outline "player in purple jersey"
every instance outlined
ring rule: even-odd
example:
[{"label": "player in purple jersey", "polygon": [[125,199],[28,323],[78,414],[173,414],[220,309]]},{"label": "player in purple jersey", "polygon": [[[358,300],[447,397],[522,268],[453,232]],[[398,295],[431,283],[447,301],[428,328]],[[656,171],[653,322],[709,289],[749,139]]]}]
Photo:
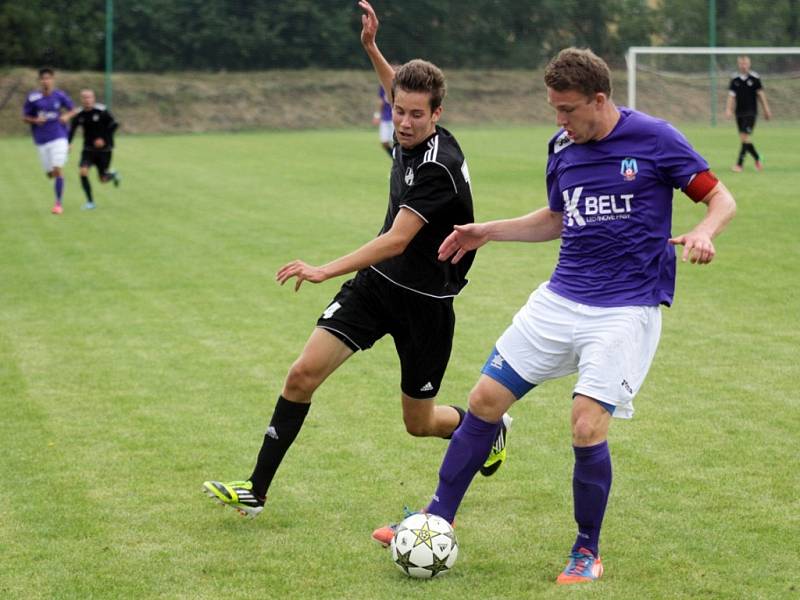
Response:
[{"label": "player in purple jersey", "polygon": [[392,154],[394,127],[392,120],[392,106],[388,101],[383,86],[378,87],[378,94],[376,106],[377,109],[373,116],[373,125],[378,125],[379,129],[379,138],[383,148],[391,158]]},{"label": "player in purple jersey", "polygon": [[[544,242],[561,238],[561,251],[551,279],[538,287],[496,343],[469,398],[469,411],[450,442],[439,473],[439,485],[427,510],[452,522],[466,490],[492,444],[503,414],[522,396],[544,381],[578,372],[578,380],[572,396],[571,423],[575,459],[573,477],[574,516],[579,530],[566,567],[556,580],[561,584],[593,581],[602,575],[598,538],[611,486],[611,462],[606,438],[612,416],[630,418],[633,412],[632,400],[641,387],[657,347],[660,331],[660,306],[672,303],[675,278],[675,245],[683,245],[682,260],[707,265],[715,255],[713,240],[735,214],[735,201],[724,185],[710,172],[706,162],[671,124],[612,103],[610,73],[605,62],[588,50],[569,48],[559,53],[545,69],[547,95],[561,130],[550,140],[547,173],[548,206],[516,219],[461,225],[441,244],[439,258],[455,262],[490,241]],[[674,187],[707,206],[706,215],[690,232],[671,236],[671,206]]]},{"label": "player in purple jersey", "polygon": [[40,90],[29,93],[23,108],[23,121],[31,125],[31,131],[45,172],[49,178],[54,178],[55,200],[52,213],[60,215],[63,211],[62,204],[64,184],[63,171],[68,152],[67,130],[66,125],[77,111],[71,99],[65,92],[56,88],[53,70],[48,68],[39,69]]}]

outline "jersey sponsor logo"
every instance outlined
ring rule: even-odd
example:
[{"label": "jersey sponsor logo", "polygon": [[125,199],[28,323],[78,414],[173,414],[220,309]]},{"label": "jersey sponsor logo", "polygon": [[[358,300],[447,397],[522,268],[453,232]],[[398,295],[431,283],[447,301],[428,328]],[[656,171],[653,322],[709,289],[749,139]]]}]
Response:
[{"label": "jersey sponsor logo", "polygon": [[405,180],[406,185],[410,186],[413,185],[414,178],[414,174],[413,169],[409,166],[406,171],[405,174],[404,180]]},{"label": "jersey sponsor logo", "polygon": [[322,316],[323,319],[327,319],[331,318],[336,311],[341,308],[341,304],[337,301],[329,305],[323,313]]},{"label": "jersey sponsor logo", "polygon": [[44,118],[48,121],[58,119],[60,115],[60,113],[56,111],[39,111],[37,116]]},{"label": "jersey sponsor logo", "polygon": [[585,226],[586,223],[579,211],[578,204],[583,188],[579,186],[574,189],[572,195],[569,195],[568,191],[564,190],[562,194],[564,202],[564,209],[568,219],[567,226],[571,227],[576,224],[581,227]]},{"label": "jersey sponsor logo", "polygon": [[621,161],[620,173],[623,177],[625,181],[634,181],[638,172],[638,167],[637,162],[635,158],[626,158]]},{"label": "jersey sponsor logo", "polygon": [[593,196],[586,196],[583,200],[581,213],[581,202],[583,187],[579,186],[572,190],[571,195],[566,189],[562,193],[564,204],[564,209],[567,219],[567,227],[577,226],[582,227],[589,223],[622,220],[629,219],[632,211],[632,201],[635,194],[613,194]]},{"label": "jersey sponsor logo", "polygon": [[420,391],[425,392],[433,391],[433,387],[431,382],[428,382],[420,388]]}]

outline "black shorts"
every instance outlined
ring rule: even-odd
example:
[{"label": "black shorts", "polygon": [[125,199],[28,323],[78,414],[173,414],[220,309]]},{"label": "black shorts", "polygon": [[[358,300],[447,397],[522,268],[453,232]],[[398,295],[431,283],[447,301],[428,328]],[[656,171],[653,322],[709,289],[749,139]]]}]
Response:
[{"label": "black shorts", "polygon": [[103,150],[83,149],[81,154],[80,163],[80,167],[87,167],[96,166],[101,175],[105,175],[105,174],[110,166],[112,157],[112,150]]},{"label": "black shorts", "polygon": [[386,334],[392,335],[401,366],[401,389],[407,396],[420,399],[432,398],[437,395],[451,352],[455,323],[455,316],[452,298],[439,299],[422,295],[395,285],[373,270],[369,268],[357,273],[356,277],[346,282],[317,321],[317,326],[330,332],[354,351],[365,350]]},{"label": "black shorts", "polygon": [[756,120],[756,115],[748,115],[746,116],[737,116],[736,119],[738,131],[741,133],[751,134],[754,128]]}]

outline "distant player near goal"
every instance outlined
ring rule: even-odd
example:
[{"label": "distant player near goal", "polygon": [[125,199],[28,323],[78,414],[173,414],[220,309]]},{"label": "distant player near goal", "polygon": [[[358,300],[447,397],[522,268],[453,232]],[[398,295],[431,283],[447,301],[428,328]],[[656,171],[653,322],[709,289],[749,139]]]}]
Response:
[{"label": "distant player near goal", "polygon": [[762,105],[765,119],[771,119],[771,111],[760,78],[756,72],[750,70],[751,62],[748,56],[739,56],[737,60],[738,73],[733,76],[729,85],[729,94],[726,104],[725,116],[730,119],[735,112],[737,127],[741,142],[740,150],[736,164],[731,168],[735,172],[742,172],[744,159],[747,152],[754,157],[756,170],[762,171],[761,157],[751,141],[758,113],[758,103]]},{"label": "distant player near goal", "polygon": [[63,168],[68,158],[68,145],[66,124],[77,111],[69,95],[55,87],[54,71],[49,68],[43,68],[38,71],[40,90],[29,92],[23,108],[23,121],[30,124],[32,136],[38,152],[42,167],[48,177],[54,179],[55,202],[51,212],[55,214],[62,214],[64,185]]},{"label": "distant player near goal", "polygon": [[103,104],[96,103],[95,94],[91,89],[81,90],[81,100],[82,110],[72,118],[69,134],[69,142],[71,143],[78,127],[82,127],[84,140],[79,167],[79,171],[81,182],[86,198],[83,209],[95,209],[95,204],[92,193],[91,185],[88,178],[89,170],[93,165],[97,168],[99,180],[103,183],[111,181],[118,187],[120,183],[120,177],[118,173],[109,169],[111,163],[114,144],[114,133],[118,127],[118,123]]},{"label": "distant player near goal", "polygon": [[[457,226],[440,248],[440,259],[455,263],[490,241],[544,242],[561,239],[559,259],[549,281],[539,285],[496,342],[469,397],[469,411],[451,440],[439,472],[439,485],[426,511],[451,522],[492,441],[501,416],[518,400],[543,382],[577,372],[578,378],[570,400],[572,439],[575,460],[572,481],[574,516],[579,528],[565,570],[556,578],[559,584],[592,582],[603,574],[598,542],[613,476],[607,438],[611,417],[631,418],[634,398],[644,382],[660,337],[661,319],[660,306],[672,304],[676,271],[675,245],[683,245],[682,260],[705,265],[715,257],[713,239],[735,215],[735,200],[681,133],[668,123],[612,103],[610,72],[605,62],[588,50],[569,48],[561,51],[546,67],[544,80],[559,130],[549,143],[546,179],[548,205],[523,217]],[[687,234],[671,236],[673,188],[681,189],[692,201],[708,206],[704,218]]]},{"label": "distant player near goal", "polygon": [[[365,23],[361,39],[381,82],[393,101],[395,140],[387,211],[381,232],[376,238],[350,253],[317,268],[298,259],[281,267],[275,276],[281,285],[295,277],[295,291],[305,281],[317,283],[355,271],[322,313],[301,354],[289,370],[263,440],[252,475],[246,480],[229,482],[205,481],[202,488],[209,496],[247,516],[256,516],[263,510],[267,491],[284,456],[300,431],[317,388],[356,352],[366,350],[386,334],[392,336],[400,363],[401,402],[405,427],[411,435],[449,438],[461,423],[464,410],[434,403],[450,357],[455,323],[453,302],[464,286],[475,252],[470,252],[458,266],[437,260],[438,247],[456,225],[473,222],[472,194],[466,160],[454,136],[438,125],[446,89],[443,73],[433,64],[416,58],[394,70],[373,43],[378,20],[365,0],[359,4],[370,17]],[[493,473],[505,457],[505,426],[496,425],[493,437],[497,451],[487,449],[482,463],[486,476]]]}]

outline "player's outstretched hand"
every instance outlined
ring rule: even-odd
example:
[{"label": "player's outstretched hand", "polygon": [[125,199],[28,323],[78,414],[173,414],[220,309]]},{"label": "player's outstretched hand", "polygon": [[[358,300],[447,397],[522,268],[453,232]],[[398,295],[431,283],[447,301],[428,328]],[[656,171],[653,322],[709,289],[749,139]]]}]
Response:
[{"label": "player's outstretched hand", "polygon": [[684,262],[688,261],[694,264],[707,264],[711,262],[715,255],[715,249],[710,237],[701,233],[690,232],[690,233],[674,237],[668,240],[671,245],[683,245],[683,250],[681,260]]},{"label": "player's outstretched hand", "polygon": [[327,277],[324,271],[320,268],[309,265],[300,260],[295,260],[280,268],[276,275],[276,281],[282,286],[289,278],[296,277],[295,291],[298,291],[303,281],[308,281],[314,283],[325,281]]},{"label": "player's outstretched hand", "polygon": [[361,18],[362,23],[361,42],[364,47],[374,45],[379,24],[379,22],[376,14],[370,3],[366,0],[359,0],[358,5],[364,12]]},{"label": "player's outstretched hand", "polygon": [[445,261],[451,258],[451,263],[456,264],[468,252],[479,248],[489,241],[489,237],[484,224],[473,223],[462,225],[455,225],[454,230],[441,244],[438,251],[438,260]]}]

